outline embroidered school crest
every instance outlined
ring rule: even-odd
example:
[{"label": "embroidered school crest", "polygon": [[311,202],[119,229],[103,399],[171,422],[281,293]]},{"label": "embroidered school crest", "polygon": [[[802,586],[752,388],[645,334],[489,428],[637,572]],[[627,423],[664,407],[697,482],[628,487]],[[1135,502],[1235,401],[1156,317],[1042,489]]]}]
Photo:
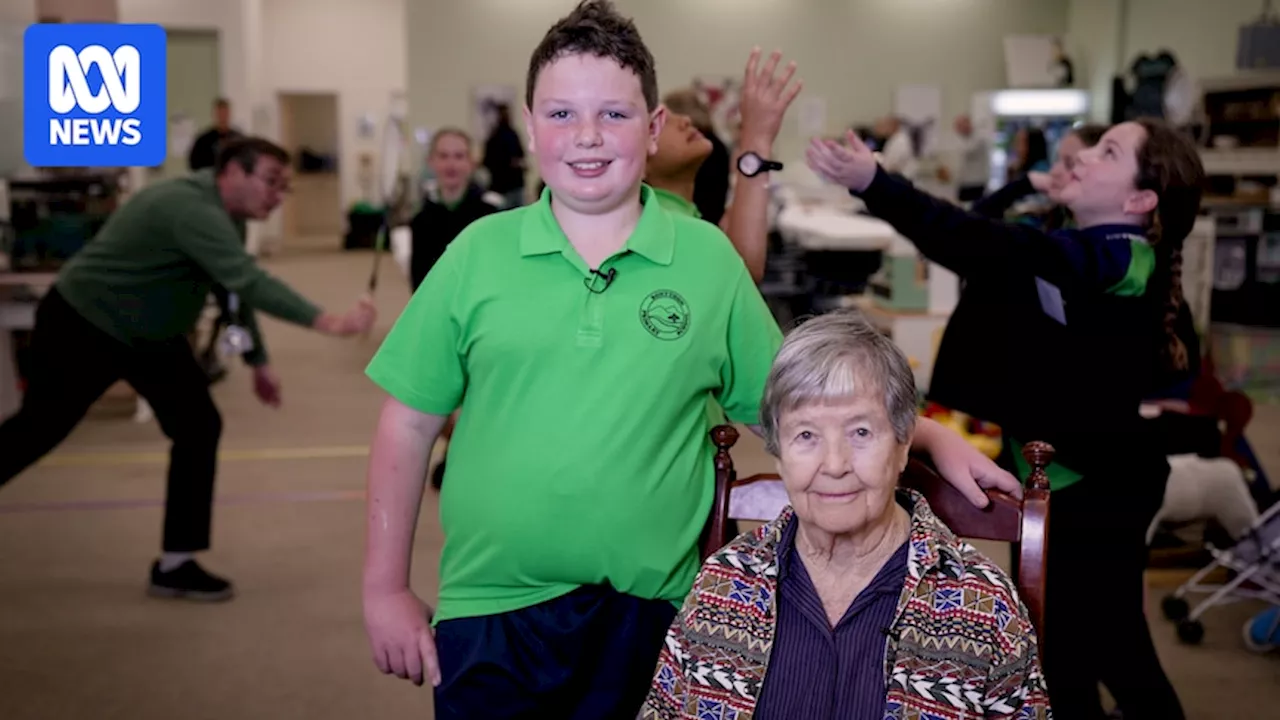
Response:
[{"label": "embroidered school crest", "polygon": [[672,290],[656,290],[648,295],[640,305],[640,320],[643,326],[655,337],[662,340],[674,340],[683,336],[689,327],[690,313],[687,303],[681,295]]}]

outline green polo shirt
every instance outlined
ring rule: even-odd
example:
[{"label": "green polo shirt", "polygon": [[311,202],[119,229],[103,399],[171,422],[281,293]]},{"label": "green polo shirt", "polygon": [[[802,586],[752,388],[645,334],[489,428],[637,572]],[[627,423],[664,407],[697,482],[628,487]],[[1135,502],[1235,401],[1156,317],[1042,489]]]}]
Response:
[{"label": "green polo shirt", "polygon": [[658,188],[652,188],[653,193],[661,206],[672,213],[694,218],[701,219],[701,213],[693,202],[672,192]]},{"label": "green polo shirt", "polygon": [[[659,188],[651,188],[654,196],[662,207],[670,213],[696,219],[701,219],[701,213],[693,202],[672,192]],[[709,425],[714,426],[726,423],[726,415],[714,398],[709,398],[707,405],[707,414]]]},{"label": "green polo shirt", "polygon": [[447,249],[405,309],[367,369],[367,375],[399,401],[426,414],[446,415],[461,406],[440,501],[445,542],[440,564],[441,587],[436,620],[510,612],[566,594],[581,585],[608,583],[624,594],[681,603],[700,564],[698,540],[711,507],[714,481],[706,402],[715,397],[734,422],[757,424],[765,380],[783,338],[735,248],[713,224],[667,213],[644,186],[642,219],[623,249],[600,264],[600,272],[616,272],[608,289],[588,289],[594,276],[558,226],[546,191],[538,204],[489,216],[470,225]]}]

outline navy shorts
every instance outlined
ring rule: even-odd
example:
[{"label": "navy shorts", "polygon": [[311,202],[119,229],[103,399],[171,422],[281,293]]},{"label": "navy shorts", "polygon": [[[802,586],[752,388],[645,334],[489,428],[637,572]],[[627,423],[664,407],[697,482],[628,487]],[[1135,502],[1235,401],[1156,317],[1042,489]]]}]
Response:
[{"label": "navy shorts", "polygon": [[644,702],[668,628],[677,609],[668,601],[642,599],[620,593],[608,586],[585,586],[561,597],[527,608],[496,615],[445,620],[437,624],[435,638],[443,678],[434,695],[436,720],[532,718],[554,718],[566,720],[633,720]]}]

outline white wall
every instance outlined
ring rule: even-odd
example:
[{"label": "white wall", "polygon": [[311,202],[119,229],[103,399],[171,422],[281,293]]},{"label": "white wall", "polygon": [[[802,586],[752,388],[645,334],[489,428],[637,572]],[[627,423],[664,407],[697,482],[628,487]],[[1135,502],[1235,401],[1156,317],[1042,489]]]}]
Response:
[{"label": "white wall", "polygon": [[1239,28],[1261,16],[1262,0],[1128,0],[1122,66],[1127,65],[1138,53],[1166,48],[1173,52],[1181,64],[1197,77],[1228,76],[1236,73],[1235,63]]},{"label": "white wall", "polygon": [[1070,0],[1068,45],[1079,66],[1086,67],[1086,74],[1081,76],[1094,92],[1095,106],[1100,112],[1099,119],[1109,118],[1111,78],[1127,68],[1138,54],[1169,49],[1192,77],[1218,77],[1234,75],[1239,27],[1254,21],[1261,14],[1262,2],[1257,0]]},{"label": "white wall", "polygon": [[[222,92],[232,103],[233,123],[248,131],[278,140],[279,136],[277,97],[278,92],[332,92],[339,97],[339,145],[343,208],[358,195],[358,159],[361,152],[378,153],[380,138],[361,139],[357,133],[359,114],[371,113],[380,121],[386,114],[392,92],[404,92],[407,63],[404,26],[405,0],[119,0],[121,22],[155,22],[174,29],[215,29],[220,37]],[[279,214],[264,224],[267,236],[279,235]]]},{"label": "white wall", "polygon": [[251,103],[248,88],[249,67],[246,63],[245,26],[242,3],[237,0],[118,0],[120,23],[156,23],[171,29],[216,30],[219,36],[221,91],[232,103],[233,122],[240,127],[249,127]]},{"label": "white wall", "polygon": [[[973,92],[1005,86],[1002,39],[1005,34],[1063,34],[1067,25],[1067,0],[696,0],[616,0],[621,12],[633,17],[657,61],[659,82],[663,91],[687,84],[695,74],[721,74],[740,77],[751,46],[778,47],[798,63],[806,95],[826,97],[828,104],[828,131],[837,131],[852,122],[868,120],[891,111],[893,90],[899,84],[932,84],[943,89],[945,124],[956,113],[967,112]],[[410,113],[415,125],[468,124],[469,91],[477,83],[512,84],[523,94],[530,53],[552,23],[574,7],[576,0],[469,0],[465,2],[408,2],[407,21]],[[799,162],[803,146],[792,110],[780,138],[779,156]]]},{"label": "white wall", "polygon": [[[0,134],[0,175],[9,175],[27,167],[23,157],[23,137],[22,98],[23,68],[22,37],[26,27],[35,21],[35,0],[0,0],[0,127],[10,130]],[[1,215],[7,215],[7,209]]]},{"label": "white wall", "polygon": [[[262,0],[262,60],[258,67],[272,93],[335,93],[338,101],[338,159],[344,210],[360,193],[358,171],[360,154],[371,153],[376,162],[381,146],[381,131],[394,93],[404,93],[408,62],[403,25],[407,0]],[[362,138],[358,132],[360,116],[369,114],[377,121],[377,133],[371,138]]]},{"label": "white wall", "polygon": [[1067,36],[1065,47],[1075,66],[1077,86],[1090,90],[1093,121],[1106,122],[1110,115],[1112,80],[1118,66],[1123,48],[1123,2],[1119,0],[1072,0],[1069,7]]}]

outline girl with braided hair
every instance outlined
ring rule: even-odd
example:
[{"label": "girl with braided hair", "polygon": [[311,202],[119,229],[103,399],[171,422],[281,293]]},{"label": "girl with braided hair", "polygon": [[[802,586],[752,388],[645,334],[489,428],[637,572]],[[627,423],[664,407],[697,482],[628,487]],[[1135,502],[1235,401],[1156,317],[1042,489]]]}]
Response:
[{"label": "girl with braided hair", "polygon": [[870,213],[889,222],[933,261],[1000,293],[986,320],[1003,340],[973,343],[968,352],[982,356],[988,367],[969,382],[953,388],[944,405],[999,424],[1005,433],[1007,462],[1020,472],[1020,443],[1041,439],[1056,447],[1056,461],[1049,471],[1052,503],[1048,557],[1043,663],[1055,716],[1072,720],[1105,718],[1097,686],[1104,683],[1129,719],[1179,720],[1185,716],[1153,647],[1144,611],[1143,574],[1147,560],[1146,531],[1161,504],[1170,469],[1158,434],[1138,415],[1143,396],[1188,365],[1189,355],[1175,328],[1181,302],[1181,248],[1198,215],[1204,172],[1193,142],[1163,121],[1142,119],[1110,127],[1095,146],[1082,150],[1056,196],[1074,218],[1074,226],[1050,232],[1027,224],[1008,223],[967,211],[922,192],[879,167],[872,152],[851,133],[846,146],[817,139],[807,150],[808,165],[822,178],[844,185],[863,200]]}]

